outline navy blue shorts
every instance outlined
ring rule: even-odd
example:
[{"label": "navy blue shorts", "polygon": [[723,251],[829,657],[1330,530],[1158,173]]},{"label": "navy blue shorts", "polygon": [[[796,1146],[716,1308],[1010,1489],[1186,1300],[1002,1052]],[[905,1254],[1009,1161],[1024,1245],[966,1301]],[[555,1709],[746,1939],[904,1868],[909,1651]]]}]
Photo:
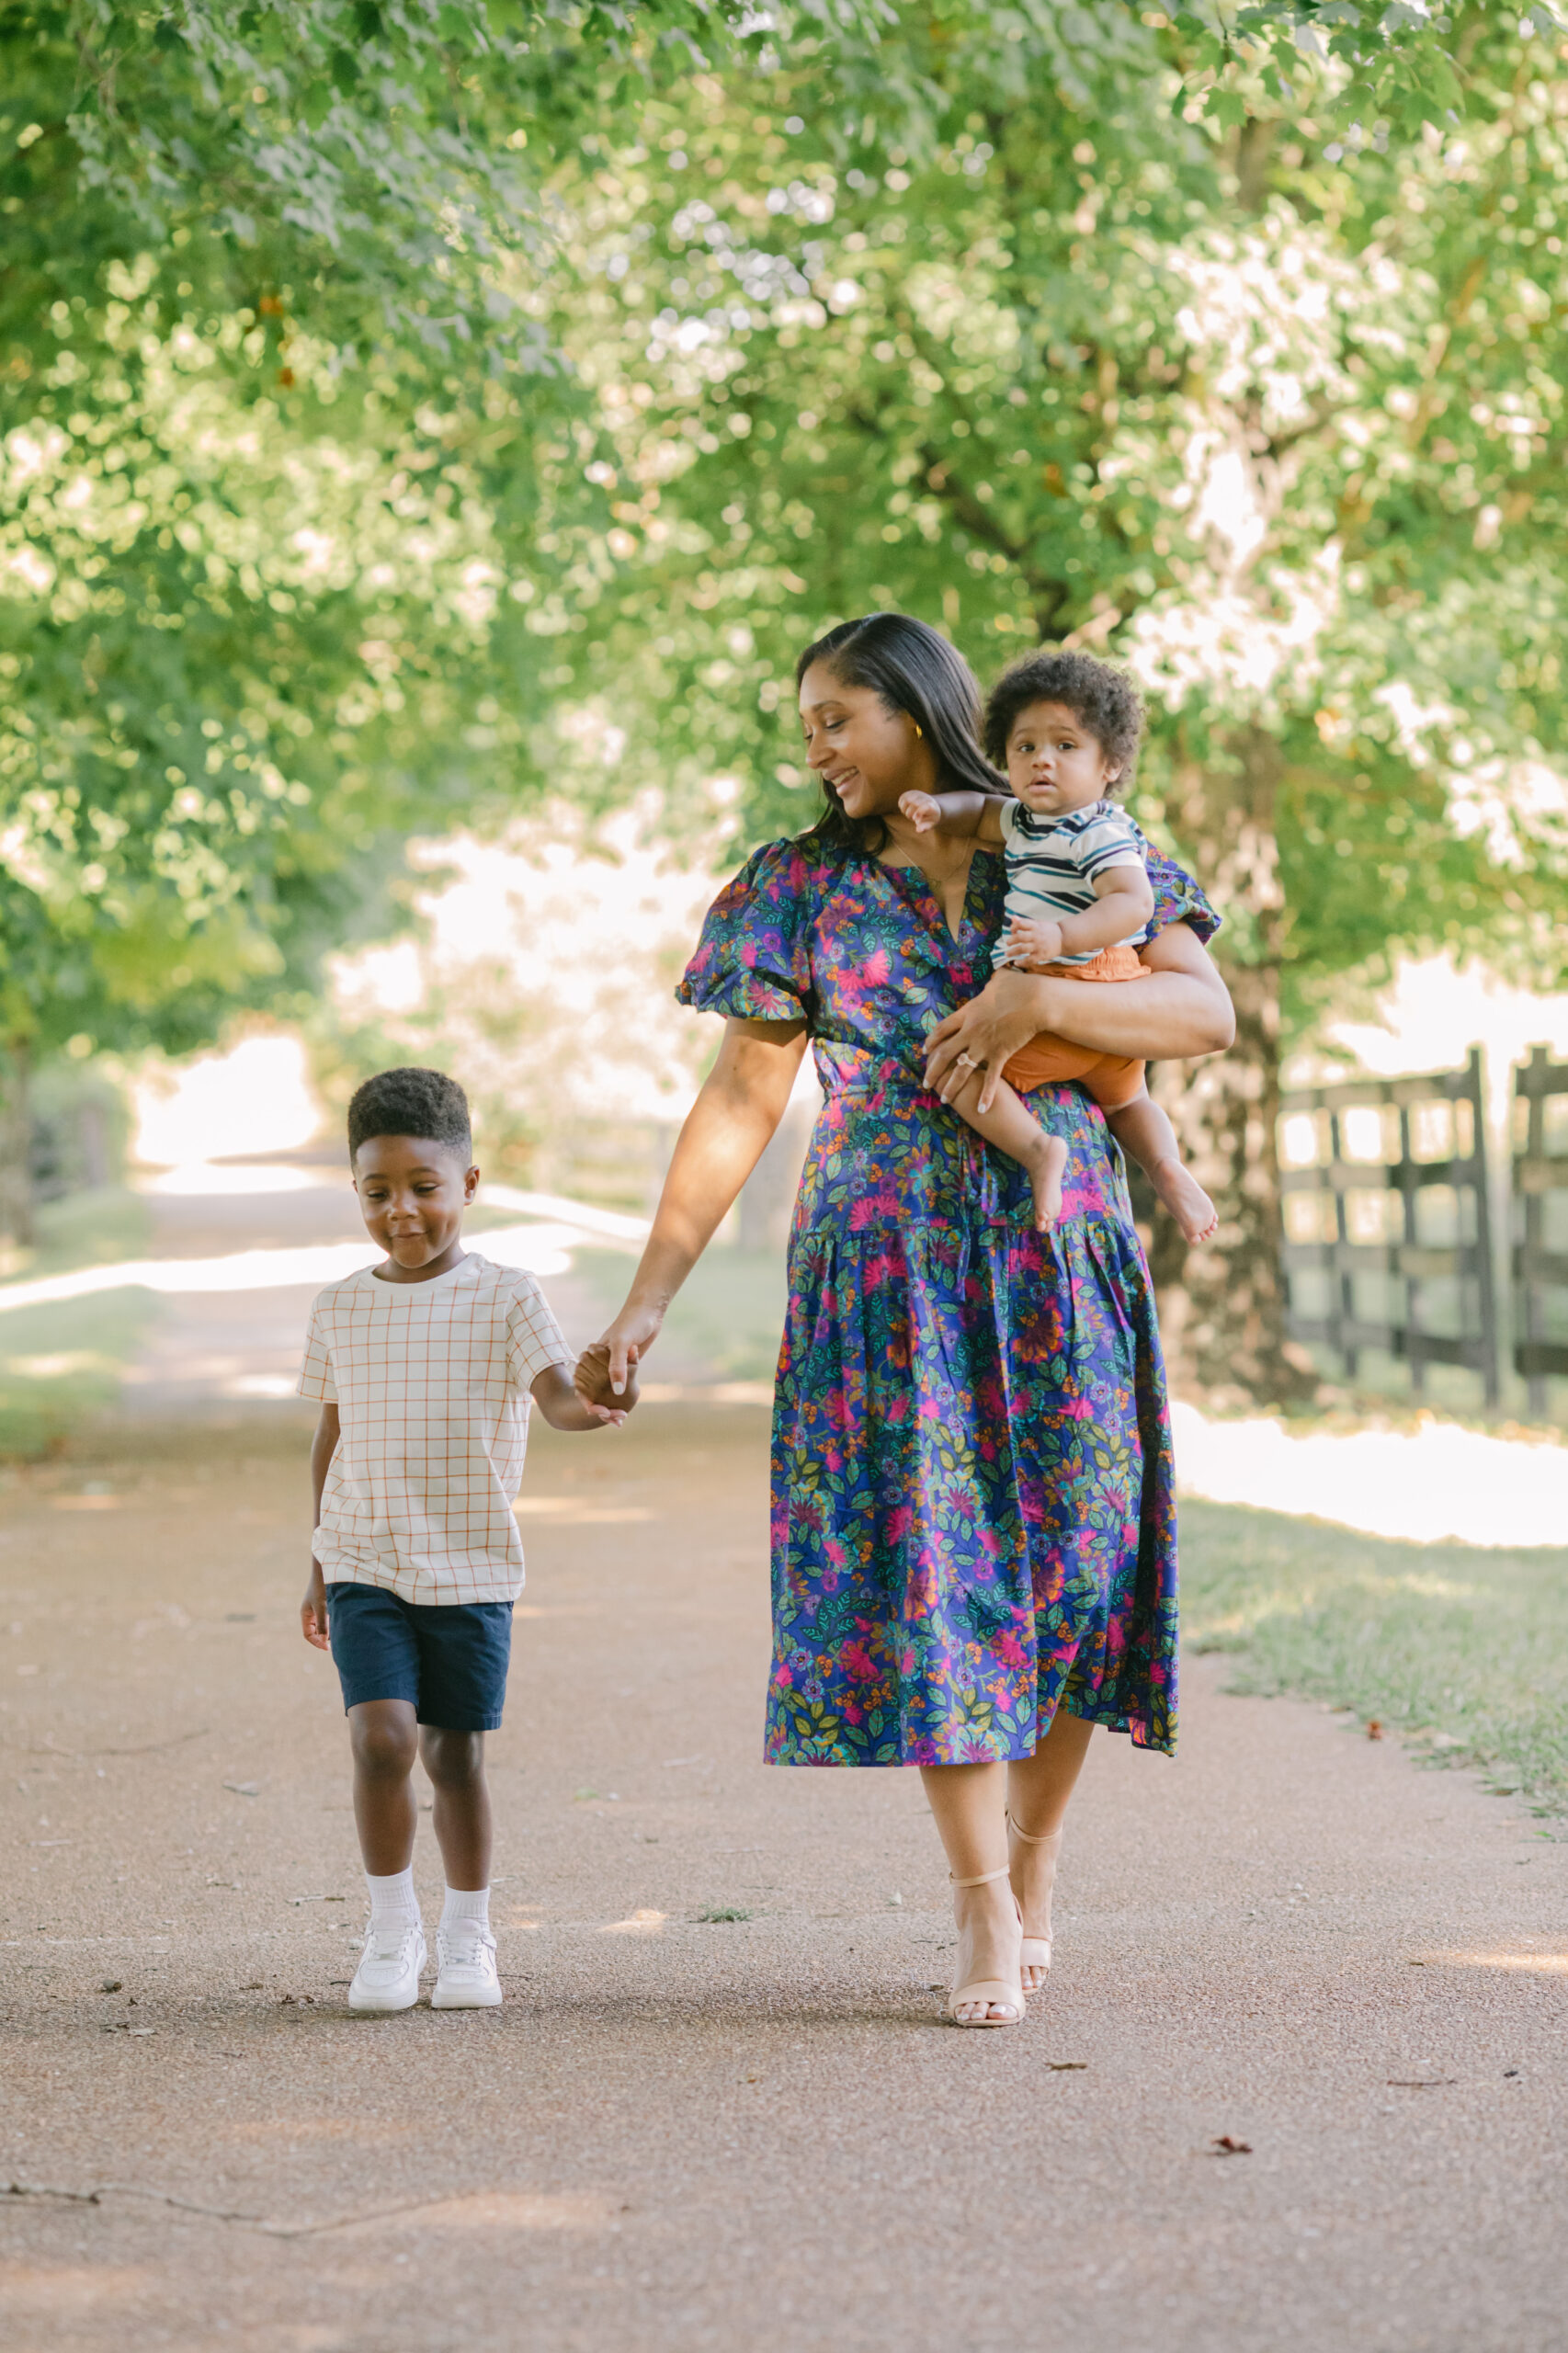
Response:
[{"label": "navy blue shorts", "polygon": [[501,1725],[510,1648],[512,1602],[421,1606],[412,1603],[387,1588],[348,1581],[326,1585],[330,1648],[340,1677],[346,1711],[372,1699],[406,1699],[415,1706],[418,1722],[437,1728],[474,1732],[494,1730]]}]

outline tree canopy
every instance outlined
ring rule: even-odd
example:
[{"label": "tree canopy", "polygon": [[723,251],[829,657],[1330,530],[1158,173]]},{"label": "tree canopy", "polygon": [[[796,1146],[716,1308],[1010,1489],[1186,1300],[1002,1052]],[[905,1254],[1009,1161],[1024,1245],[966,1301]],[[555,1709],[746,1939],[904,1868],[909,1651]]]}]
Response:
[{"label": "tree canopy", "polygon": [[[193,1042],[233,1004],[308,981],[321,946],[352,927],[411,824],[521,790],[559,756],[547,725],[606,607],[634,622],[642,587],[607,494],[621,481],[615,387],[591,343],[602,295],[589,250],[615,206],[636,207],[661,266],[682,249],[685,194],[724,150],[773,212],[755,250],[806,284],[812,207],[828,202],[847,237],[860,160],[904,153],[907,205],[885,181],[867,220],[896,222],[974,158],[956,113],[976,94],[1017,123],[1081,118],[1163,61],[1158,103],[1133,109],[1151,152],[1176,141],[1183,188],[1246,89],[1317,73],[1333,122],[1355,105],[1426,110],[1446,97],[1452,28],[1417,9],[1270,5],[1238,9],[964,6],[937,19],[874,0],[803,0],[770,17],[727,0],[494,0],[462,10],[421,0],[283,0],[158,8],[66,0],[4,12],[0,135],[0,828],[9,876],[1,1029],[14,1044]],[[704,658],[685,737],[693,757],[737,753],[723,654]],[[677,188],[666,133],[713,92],[720,115]],[[858,396],[886,419],[881,363],[851,324],[833,365],[868,369]],[[687,363],[710,371],[672,282]],[[898,593],[942,599],[951,585],[908,574]],[[811,108],[812,133],[785,132],[793,92]],[[723,482],[711,465],[684,484],[687,500]],[[770,424],[760,417],[753,464],[770,455]],[[777,494],[795,512],[788,449]],[[805,178],[767,176],[788,151]]]},{"label": "tree canopy", "polygon": [[1055,12],[1032,33],[984,13],[931,51],[912,20],[907,43],[924,91],[946,96],[926,144],[842,142],[824,102],[831,61],[801,55],[764,108],[755,81],[716,75],[643,109],[636,142],[590,142],[557,183],[573,219],[576,278],[555,279],[555,329],[597,402],[619,574],[577,643],[576,690],[646,710],[665,751],[742,776],[759,833],[801,824],[811,806],[790,740],[789,661],[800,643],[841,615],[892,605],[942,620],[985,676],[1042,639],[1074,638],[1129,660],[1148,688],[1152,733],[1139,809],[1194,864],[1227,914],[1222,944],[1244,1031],[1227,1074],[1203,1073],[1210,1170],[1235,1211],[1216,1272],[1212,1347],[1231,1358],[1242,1256],[1257,1282],[1256,1382],[1288,1386],[1277,1292],[1271,1114],[1281,1040],[1346,972],[1375,973],[1399,948],[1485,945],[1550,974],[1568,847],[1562,639],[1568,97],[1558,44],[1510,12],[1469,8],[1447,26],[1469,88],[1466,119],[1354,153],[1312,114],[1304,63],[1288,109],[1256,75],[1242,121],[1218,127],[1190,86],[1183,22]]},{"label": "tree canopy", "polygon": [[1047,636],[1098,645],[1135,665],[1152,702],[1139,808],[1221,899],[1244,1047],[1188,1098],[1232,1213],[1217,1280],[1234,1308],[1244,1260],[1256,1285],[1254,1385],[1282,1382],[1269,1170],[1279,1040],[1346,972],[1370,972],[1398,947],[1483,939],[1544,966],[1562,871],[1564,78],[1556,10],[1403,5],[1076,6],[1066,0],[812,0],[770,12],[695,1],[271,1],[233,9],[66,0],[0,15],[0,857],[7,871],[0,1028],[14,1051],[202,1039],[235,1004],[297,1002],[326,946],[384,916],[403,835],[515,801],[559,772],[583,726],[619,731],[637,781],[740,778],[754,834],[797,825],[809,812],[788,722],[790,658],[827,620],[886,603],[947,626],[983,675]]}]

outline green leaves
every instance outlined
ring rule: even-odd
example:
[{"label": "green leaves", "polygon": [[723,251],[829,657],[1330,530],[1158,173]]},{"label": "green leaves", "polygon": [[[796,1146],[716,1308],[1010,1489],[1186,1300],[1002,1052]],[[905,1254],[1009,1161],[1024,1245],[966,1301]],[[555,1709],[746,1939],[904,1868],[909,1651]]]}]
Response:
[{"label": "green leaves", "polygon": [[[1169,6],[1181,62],[1182,85],[1176,106],[1226,131],[1238,128],[1259,95],[1288,109],[1294,95],[1309,93],[1312,116],[1332,129],[1409,141],[1428,125],[1446,128],[1464,112],[1466,74],[1460,61],[1471,55],[1482,10],[1460,4],[1441,10],[1394,0],[1392,5],[1342,6],[1342,0],[1258,0],[1258,5],[1235,7],[1198,0],[1196,5]],[[1521,13],[1529,32],[1543,40],[1556,40],[1563,27],[1554,10],[1542,6]]]},{"label": "green leaves", "polygon": [[[1324,164],[1322,123],[1256,111],[1221,145],[1214,127],[1171,120],[1172,35],[1117,15],[1117,40],[1142,42],[1141,73],[1079,56],[1090,104],[1070,100],[1046,72],[1062,10],[1004,93],[975,10],[925,82],[935,143],[924,155],[869,133],[852,155],[827,104],[827,68],[794,62],[770,83],[705,78],[699,110],[652,98],[637,119],[638,150],[595,142],[555,182],[571,225],[551,320],[596,398],[614,562],[574,667],[574,692],[635,698],[683,770],[743,775],[756,833],[793,829],[812,807],[792,756],[790,665],[800,643],[840,615],[890,604],[943,620],[984,677],[1041,638],[1073,634],[1135,661],[1153,696],[1139,813],[1199,858],[1227,909],[1232,958],[1272,961],[1283,891],[1294,1017],[1306,1018],[1332,976],[1389,949],[1483,933],[1495,953],[1531,936],[1559,882],[1554,818],[1524,816],[1532,761],[1567,755],[1560,642],[1567,518],[1562,501],[1568,165],[1548,85],[1531,82],[1517,36],[1485,12],[1460,11],[1471,82],[1465,133]],[[1189,776],[1233,764],[1236,730],[1265,729],[1285,760],[1267,843],[1214,871]],[[913,25],[903,68],[931,63]],[[1241,818],[1217,835],[1230,861]]]}]

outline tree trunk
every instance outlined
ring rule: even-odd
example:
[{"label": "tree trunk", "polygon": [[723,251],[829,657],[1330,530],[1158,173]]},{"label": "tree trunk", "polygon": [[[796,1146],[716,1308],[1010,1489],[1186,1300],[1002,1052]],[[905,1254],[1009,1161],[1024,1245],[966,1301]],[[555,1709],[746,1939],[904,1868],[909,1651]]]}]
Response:
[{"label": "tree trunk", "polygon": [[30,1060],[26,1040],[13,1040],[0,1053],[0,1233],[20,1248],[33,1248],[36,1239],[31,1167],[32,1120],[29,1081]]},{"label": "tree trunk", "polygon": [[1279,1098],[1279,992],[1283,928],[1274,817],[1282,762],[1278,744],[1260,730],[1249,730],[1203,763],[1177,760],[1170,807],[1185,851],[1226,923],[1213,949],[1236,1006],[1237,1036],[1228,1054],[1191,1064],[1167,1063],[1152,1074],[1152,1091],[1171,1114],[1190,1167],[1216,1201],[1221,1225],[1213,1242],[1189,1249],[1168,1217],[1157,1220],[1153,1261],[1166,1354],[1176,1384],[1220,1404],[1280,1404],[1312,1396],[1318,1381],[1307,1352],[1287,1338],[1277,1131]]}]

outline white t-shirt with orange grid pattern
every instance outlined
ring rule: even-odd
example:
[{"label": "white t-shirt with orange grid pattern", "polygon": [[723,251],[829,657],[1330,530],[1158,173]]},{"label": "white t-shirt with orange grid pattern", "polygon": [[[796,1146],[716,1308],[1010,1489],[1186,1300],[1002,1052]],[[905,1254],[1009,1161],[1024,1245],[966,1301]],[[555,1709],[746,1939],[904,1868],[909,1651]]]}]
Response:
[{"label": "white t-shirt with orange grid pattern", "polygon": [[315,1552],[325,1579],[386,1586],[412,1603],[440,1605],[513,1601],[524,1584],[524,1556],[513,1505],[524,1469],[532,1381],[550,1366],[570,1367],[574,1358],[538,1284],[526,1271],[496,1266],[474,1253],[443,1275],[424,1282],[391,1283],[363,1269],[319,1292],[312,1307],[299,1394],[338,1405],[342,1431],[325,1479]]}]

